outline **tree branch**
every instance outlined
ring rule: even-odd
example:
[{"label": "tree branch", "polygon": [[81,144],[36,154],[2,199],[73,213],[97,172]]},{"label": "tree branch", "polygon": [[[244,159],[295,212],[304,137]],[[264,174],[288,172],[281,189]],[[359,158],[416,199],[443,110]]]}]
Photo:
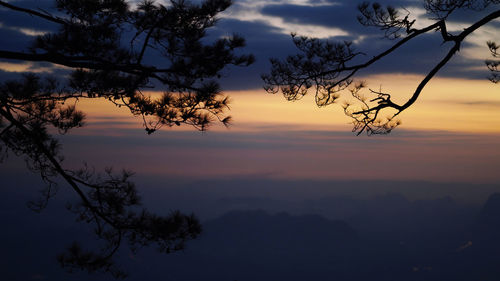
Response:
[{"label": "tree branch", "polygon": [[467,28],[460,34],[452,37],[455,42],[454,46],[450,50],[444,58],[432,69],[420,83],[417,87],[414,93],[410,99],[403,105],[401,107],[400,112],[412,105],[418,98],[421,92],[426,85],[437,73],[442,67],[446,65],[451,58],[459,51],[461,43],[466,37],[479,28],[485,24],[499,17],[500,17],[500,10],[491,13]]},{"label": "tree branch", "polygon": [[21,123],[17,120],[7,111],[1,108],[0,109],[0,114],[10,122],[17,128],[21,131],[34,142],[44,155],[50,162],[59,175],[61,175],[64,179],[80,197],[86,207],[90,209],[102,219],[112,226],[117,227],[114,223],[105,216],[100,213],[90,202],[83,192],[73,180],[71,176],[67,174],[58,161],[54,157],[47,149],[45,145],[35,136],[32,136],[32,132],[28,129]]},{"label": "tree branch", "polygon": [[[416,102],[425,86],[451,59],[459,50],[461,44],[466,37],[482,26],[500,17],[500,10],[494,11],[474,23],[457,35],[448,33],[445,19],[440,19],[436,22],[421,29],[408,28],[414,23],[408,20],[408,15],[402,21],[392,7],[384,14],[379,4],[373,6],[373,11],[369,11],[369,3],[364,3],[361,9],[367,19],[366,23],[377,26],[385,30],[406,26],[408,35],[400,40],[384,51],[362,63],[351,65],[346,65],[352,58],[353,49],[350,48],[350,43],[339,44],[321,43],[318,39],[303,37],[299,40],[294,39],[295,46],[302,52],[294,56],[288,56],[284,62],[275,59],[271,60],[272,67],[271,74],[262,76],[266,84],[265,88],[268,92],[275,93],[280,90],[288,100],[298,99],[307,93],[308,89],[314,85],[316,89],[316,102],[318,106],[328,105],[340,96],[335,93],[344,90],[353,82],[353,78],[358,71],[365,68],[382,59],[418,36],[434,30],[439,31],[444,42],[453,42],[453,46],[441,61],[436,64],[424,77],[408,100],[404,104],[399,105],[390,100],[390,96],[385,96],[373,91],[378,97],[370,101],[375,105],[371,106],[357,93],[362,87],[355,86],[351,91],[356,99],[362,102],[362,108],[354,111],[348,110],[349,104],[344,107],[345,113],[355,119],[355,130],[361,132],[368,129],[373,133],[381,133],[385,130],[391,131],[399,122],[394,123],[392,119]],[[379,112],[386,108],[394,108],[397,112],[388,119],[386,123],[381,123],[377,119]],[[485,61],[490,70],[496,70],[498,63],[494,61]],[[494,44],[489,42],[489,48],[495,48]],[[496,81],[495,71],[491,80]],[[376,128],[370,128],[372,124]]]},{"label": "tree branch", "polygon": [[45,14],[41,13],[37,11],[25,8],[22,8],[8,3],[4,1],[0,1],[0,5],[12,10],[25,13],[42,18],[49,21],[56,23],[64,25],[68,23],[64,20],[60,18]]}]

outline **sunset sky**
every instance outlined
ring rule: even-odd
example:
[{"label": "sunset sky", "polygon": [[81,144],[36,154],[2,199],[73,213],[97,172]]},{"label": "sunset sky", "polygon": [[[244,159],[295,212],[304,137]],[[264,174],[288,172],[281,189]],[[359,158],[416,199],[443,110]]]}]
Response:
[{"label": "sunset sky", "polygon": [[[353,98],[345,91],[335,104],[320,108],[315,103],[313,90],[295,102],[287,101],[281,93],[268,94],[260,75],[270,72],[270,58],[282,59],[297,52],[290,35],[310,36],[331,41],[351,41],[356,50],[364,54],[359,60],[368,60],[392,46],[396,41],[383,38],[383,31],[361,25],[356,19],[358,0],[234,0],[232,6],[219,15],[218,24],[207,32],[206,42],[238,33],[246,39],[246,48],[236,50],[238,54],[253,54],[257,61],[248,67],[226,67],[218,78],[224,94],[230,98],[230,127],[217,123],[202,132],[186,125],[162,128],[149,136],[144,129],[143,119],[104,99],[66,100],[86,114],[85,125],[62,135],[52,131],[61,144],[62,164],[71,176],[83,166],[97,173],[80,182],[82,190],[99,191],[89,195],[100,211],[103,205],[99,192],[108,193],[108,177],[101,172],[110,167],[118,174],[122,169],[131,171],[143,208],[159,216],[167,216],[178,210],[184,214],[193,213],[202,223],[201,235],[187,242],[187,248],[167,255],[150,250],[159,245],[147,244],[137,252],[126,243],[126,239],[157,239],[137,237],[129,233],[142,227],[143,216],[120,236],[121,248],[112,254],[118,265],[130,271],[130,280],[238,280],[242,281],[365,280],[383,281],[398,280],[441,281],[498,280],[500,244],[500,85],[490,82],[485,60],[492,59],[486,41],[500,42],[500,22],[498,18],[477,30],[462,43],[460,50],[425,87],[416,103],[398,116],[402,124],[387,135],[355,135],[351,119],[344,114],[342,105]],[[38,174],[28,170],[24,155],[9,154],[2,159],[5,143],[0,143],[0,224],[6,226],[0,233],[0,280],[114,280],[108,273],[66,272],[54,258],[76,240],[91,251],[105,244],[95,236],[101,226],[93,225],[89,209],[83,211],[90,219],[68,210],[68,203],[86,205],[62,178],[55,178],[59,191],[39,215],[26,207],[26,203],[39,198],[41,189],[46,186]],[[438,31],[418,37],[383,59],[357,73],[356,81],[364,81],[369,89],[392,94],[390,99],[401,105],[409,99],[422,79],[447,53],[453,44],[444,42]],[[0,50],[27,52],[35,37],[55,31],[58,26],[0,7]],[[24,73],[55,77],[64,83],[71,69],[53,64],[0,59],[0,83],[20,77]],[[409,14],[417,29],[435,22],[424,9],[422,0],[381,0]],[[448,32],[455,34],[500,7],[497,0],[483,11],[457,11],[447,21]],[[18,6],[57,14],[53,0],[8,0]],[[164,89],[159,82],[151,81],[152,88],[142,89],[145,95],[158,98]],[[144,225],[158,232],[171,227],[171,221],[158,225],[156,217]],[[153,51],[145,53],[144,62],[155,65],[161,59]],[[142,207],[127,205],[121,216],[130,221],[129,213]],[[111,206],[123,204],[108,195]],[[95,187],[101,180],[106,188]],[[103,215],[114,216],[114,210]]]},{"label": "sunset sky", "polygon": [[[349,98],[345,92],[337,104],[318,109],[311,94],[296,102],[287,102],[280,94],[272,95],[264,91],[260,74],[268,72],[270,68],[269,57],[281,58],[296,51],[289,33],[318,37],[330,40],[349,40],[354,42],[357,49],[371,57],[394,43],[380,38],[382,34],[374,28],[363,27],[356,20],[356,1],[280,0],[236,0],[232,6],[220,16],[220,22],[208,33],[212,38],[237,33],[246,37],[247,45],[243,52],[255,54],[257,62],[247,68],[229,68],[223,72],[222,87],[232,100],[230,114],[235,120],[228,129],[217,125],[202,133],[188,127],[166,128],[148,137],[144,134],[140,119],[104,101],[79,101],[79,107],[87,116],[87,125],[61,138],[68,164],[77,166],[84,161],[100,167],[111,166],[130,168],[140,174],[194,179],[238,177],[256,177],[286,179],[359,180],[418,180],[444,182],[498,183],[500,176],[496,168],[500,166],[500,92],[498,86],[486,80],[489,73],[483,61],[489,57],[486,40],[500,40],[498,31],[500,21],[495,21],[483,27],[465,41],[460,52],[426,87],[417,103],[400,115],[402,125],[387,136],[354,136],[349,118],[342,113],[341,103]],[[438,33],[423,36],[359,74],[358,79],[367,82],[369,87],[391,93],[396,100],[407,100],[423,76],[443,56],[450,46],[442,43]],[[50,31],[53,27],[49,24],[41,24],[34,18],[0,9],[0,30],[3,48],[8,50],[25,51],[34,36]],[[65,69],[47,64],[0,60],[0,78],[5,79],[14,78],[21,72],[29,71],[42,74],[60,75]],[[397,7],[406,7],[416,21],[416,27],[423,27],[431,22],[419,1],[382,1]],[[463,12],[453,17],[449,23],[450,32],[456,32],[482,16],[480,12]],[[52,1],[11,1],[19,6],[51,10]]]}]

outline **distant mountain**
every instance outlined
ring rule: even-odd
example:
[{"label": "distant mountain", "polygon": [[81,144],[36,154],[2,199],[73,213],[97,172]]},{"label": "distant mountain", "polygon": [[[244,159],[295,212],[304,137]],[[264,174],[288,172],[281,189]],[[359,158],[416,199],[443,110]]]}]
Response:
[{"label": "distant mountain", "polygon": [[[130,274],[129,281],[150,280],[182,281],[201,280],[273,281],[278,280],[297,281],[312,280],[356,281],[360,280],[381,281],[395,280],[434,281],[448,280],[459,281],[481,280],[486,281],[497,281],[500,274],[498,263],[500,250],[500,193],[492,194],[483,205],[461,206],[448,197],[429,200],[410,200],[398,194],[389,193],[368,199],[355,199],[347,197],[328,197],[294,202],[261,197],[214,199],[210,205],[218,208],[211,219],[203,221],[203,233],[199,239],[188,242],[186,250],[167,255],[158,253],[153,247],[146,247],[135,253],[125,250],[118,253],[118,261]],[[22,281],[35,279],[56,280],[88,280],[103,281],[114,280],[108,275],[80,273],[67,274],[56,263],[55,256],[74,240],[80,241],[90,246],[98,246],[95,241],[88,240],[87,229],[75,224],[73,216],[64,211],[64,201],[55,199],[41,215],[34,214],[22,205],[12,203],[12,197],[2,197],[0,201],[0,220],[6,227],[0,234],[1,245],[0,274],[4,280]],[[307,212],[318,212],[310,215],[299,215]],[[237,211],[223,211],[234,207]],[[264,208],[268,211],[248,209]]]},{"label": "distant mountain", "polygon": [[[318,215],[306,215],[296,216],[285,213],[272,214],[260,210],[231,211],[215,219],[205,222],[202,237],[189,245],[185,253],[168,260],[168,264],[178,272],[185,272],[175,276],[181,280],[295,280],[331,280],[331,276],[339,276],[346,273],[346,267],[354,266],[350,263],[355,253],[359,252],[358,235],[356,231],[346,223],[342,221],[332,221]],[[197,269],[194,273],[190,270],[193,266]]]},{"label": "distant mountain", "polygon": [[283,253],[294,253],[306,251],[326,251],[341,248],[356,241],[358,236],[355,230],[344,221],[331,221],[319,215],[310,215],[294,216],[284,213],[270,214],[264,211],[232,211],[218,218],[204,223],[205,227],[203,241],[210,241],[208,244],[219,249],[224,248],[254,251],[265,248],[267,252],[274,250]]},{"label": "distant mountain", "polygon": [[479,242],[478,247],[484,248],[484,250],[493,251],[499,251],[498,253],[500,256],[500,239],[499,241],[500,233],[500,193],[495,193],[490,195],[486,202],[478,214],[476,224],[473,226],[472,231],[475,242]]},{"label": "distant mountain", "polygon": [[500,193],[495,193],[490,195],[479,214],[478,219],[479,223],[484,224],[482,225],[487,225],[492,228],[497,228],[495,229],[500,230]]}]

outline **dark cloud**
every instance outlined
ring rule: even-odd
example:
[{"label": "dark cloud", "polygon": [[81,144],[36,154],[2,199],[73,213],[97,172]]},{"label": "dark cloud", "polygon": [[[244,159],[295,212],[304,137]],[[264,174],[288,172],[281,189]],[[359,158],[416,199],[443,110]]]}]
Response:
[{"label": "dark cloud", "polygon": [[[307,6],[287,4],[279,5],[269,5],[263,8],[261,12],[266,15],[281,17],[287,22],[294,23],[311,24],[329,27],[339,27],[348,32],[351,36],[355,37],[358,35],[368,33],[365,28],[358,22],[357,17],[359,14],[357,7],[363,1],[331,1],[337,5],[323,6]],[[408,6],[415,6],[416,3],[421,3],[421,1],[385,1],[381,4],[393,6],[397,8]]]},{"label": "dark cloud", "polygon": [[456,104],[470,106],[485,108],[492,109],[496,109],[496,110],[500,109],[500,101],[483,100],[471,101],[465,101],[447,100],[443,100],[439,102],[441,102],[444,104]]},{"label": "dark cloud", "polygon": [[[203,133],[195,131],[174,131],[167,128],[159,135],[153,138],[148,137],[142,130],[139,117],[128,129],[118,128],[109,130],[111,124],[124,124],[123,117],[112,117],[104,118],[98,117],[101,121],[91,120],[91,128],[80,129],[84,133],[77,135],[68,135],[64,137],[64,142],[79,155],[83,157],[85,153],[78,151],[78,147],[85,148],[94,145],[104,148],[113,146],[117,149],[125,150],[129,147],[139,147],[145,143],[148,143],[148,151],[152,152],[163,147],[168,148],[174,148],[179,151],[200,148],[206,151],[217,150],[254,151],[298,151],[319,152],[333,149],[332,142],[337,147],[360,147],[364,150],[380,151],[381,155],[391,150],[391,146],[401,145],[407,148],[412,146],[425,145],[429,148],[438,148],[444,145],[453,145],[461,147],[488,146],[496,146],[500,144],[497,134],[480,136],[472,134],[450,132],[446,131],[412,130],[401,128],[382,138],[368,138],[356,136],[349,131],[350,127],[347,124],[345,130],[318,130],[303,128],[296,125],[284,125],[280,124],[268,125],[255,125],[245,132],[224,131]],[[98,162],[101,158],[97,154]],[[449,104],[454,101],[445,101]],[[476,103],[471,101],[471,105]]]},{"label": "dark cloud", "polygon": [[[293,5],[270,5],[261,10],[263,14],[280,17],[287,22],[293,23],[314,24],[329,27],[338,27],[348,32],[349,36],[341,37],[336,37],[330,40],[354,40],[362,36],[366,38],[356,45],[357,50],[367,54],[366,59],[376,55],[389,48],[398,41],[382,39],[384,33],[375,28],[362,26],[356,19],[357,11],[357,1],[343,1],[342,5],[322,6],[318,7]],[[439,33],[422,35],[390,54],[369,68],[359,73],[373,74],[389,73],[393,72],[413,74],[426,74],[443,58],[450,47],[450,43],[444,45]],[[473,79],[483,79],[488,75],[487,70],[470,70],[471,66],[482,66],[484,62],[456,55],[438,75],[446,77],[457,77]],[[480,13],[468,10],[459,12],[453,19],[468,22],[476,21],[478,15],[485,14],[487,10]],[[422,6],[422,1],[384,1],[384,4],[391,5],[395,7],[414,6]],[[463,48],[474,46],[471,43],[463,42]],[[305,35],[314,37],[314,33]],[[499,25],[497,22],[491,25]],[[484,53],[486,59],[488,54]]]},{"label": "dark cloud", "polygon": [[[489,5],[489,6],[483,9],[469,9],[465,8],[459,9],[453,12],[448,18],[449,22],[464,23],[472,23],[477,21],[488,14],[498,9],[495,5]],[[435,17],[431,14],[429,14],[429,17]],[[475,1],[478,2],[483,2],[481,1]]]},{"label": "dark cloud", "polygon": [[16,72],[10,72],[4,71],[0,69],[0,81],[4,81],[17,80],[20,78],[20,73]]},{"label": "dark cloud", "polygon": [[27,51],[27,50],[31,43],[34,38],[33,36],[26,35],[18,30],[10,28],[4,27],[0,27],[0,38],[2,38],[1,49],[8,51]]},{"label": "dark cloud", "polygon": [[[254,22],[223,18],[219,22],[217,26],[209,31],[209,40],[235,33],[239,34],[246,38],[247,46],[239,53],[253,53],[258,60],[249,67],[229,67],[224,70],[221,81],[224,90],[234,90],[259,89],[264,85],[259,76],[269,71],[270,67],[269,58],[281,58],[298,52],[289,35],[265,22],[254,21]],[[360,40],[356,46],[357,50],[366,53],[366,57],[359,57],[360,61],[365,60],[389,48],[395,41],[386,40],[382,39],[383,33],[375,28],[362,26],[356,19],[358,1],[317,1],[309,2],[314,4],[329,2],[333,5],[307,6],[301,5],[281,4],[277,1],[270,1],[260,12],[265,15],[283,18],[285,22],[297,24],[308,24],[340,28],[348,32],[347,36],[331,38],[334,40],[355,40],[363,36],[365,40]],[[442,45],[441,35],[437,34],[423,35],[379,61],[369,68],[360,72],[361,75],[391,73],[425,74],[443,58],[449,48],[449,44]],[[0,30],[0,37],[10,39],[2,41],[2,49],[15,51],[26,50],[34,37],[26,35],[15,29],[28,28],[39,30],[54,30],[54,26],[36,18],[4,9],[0,9],[0,20],[3,26]],[[485,62],[475,59],[468,59],[457,54],[438,75],[448,77],[457,77],[473,79],[483,79],[489,75],[488,71],[477,69],[477,66],[483,66]],[[39,8],[53,12],[52,1],[32,1],[16,1],[15,4],[24,7]],[[480,13],[468,11],[460,11],[451,19],[458,22],[473,21],[486,12]],[[393,1],[383,1],[383,3],[397,7],[422,7],[422,1]],[[147,53],[144,61],[155,62],[156,53]],[[158,90],[162,90],[161,84],[153,82]],[[239,2],[235,2],[234,9],[241,9]],[[465,42],[462,48],[466,48],[473,45]],[[491,25],[500,27],[500,23],[496,22]],[[490,56],[485,52],[485,60]],[[315,34],[303,34],[313,36]]]},{"label": "dark cloud", "polygon": [[257,58],[256,62],[248,67],[233,67],[229,66],[224,72],[222,83],[223,88],[227,90],[241,90],[262,88],[263,84],[260,75],[264,73],[270,69],[269,57],[278,57],[283,58],[287,55],[293,54],[296,50],[291,41],[291,36],[286,34],[281,33],[279,29],[270,26],[265,23],[259,22],[247,22],[234,19],[221,19],[215,29],[210,32],[210,37],[215,38],[226,35],[239,34],[245,38],[247,44],[245,48],[239,51],[241,53],[251,53]]},{"label": "dark cloud", "polygon": [[[30,32],[34,34],[38,32],[48,32],[56,30],[57,26],[43,19],[20,12],[14,11],[1,7],[0,10],[0,38],[2,38],[0,49],[5,51],[22,52],[28,52],[36,36],[29,34]],[[20,7],[33,9],[43,12],[57,12],[52,8],[53,1],[40,1],[35,0],[31,1],[14,1],[11,3]],[[52,76],[61,77],[68,71],[54,68],[48,63],[35,63],[26,71],[38,72],[40,67],[51,69],[50,73]],[[2,81],[15,79],[19,78],[19,73],[0,70],[0,80]],[[12,60],[0,59],[0,62],[14,63],[22,63],[17,60]]]},{"label": "dark cloud", "polygon": [[341,5],[323,6],[316,7],[312,6],[303,6],[286,4],[282,5],[271,5],[264,7],[261,11],[263,14],[282,18],[286,22],[292,23],[311,24],[329,27],[339,27],[347,31],[352,35],[356,35],[358,31],[362,31],[362,27],[356,19],[357,11],[355,2],[349,2]]},{"label": "dark cloud", "polygon": [[[0,22],[4,25],[12,27],[29,28],[35,28],[40,31],[47,31],[54,30],[56,26],[52,23],[46,20],[42,20],[38,17],[29,15],[25,13],[21,12],[13,11],[7,8],[1,7],[0,10]],[[30,1],[13,1],[10,3],[19,7],[26,8],[38,11],[44,13],[57,14],[57,10],[55,10],[54,5],[55,1],[32,0]]]},{"label": "dark cloud", "polygon": [[[42,78],[53,78],[57,79],[61,86],[64,86],[68,83],[66,78],[70,71],[64,68],[59,68],[49,63],[39,62],[31,63],[31,66],[27,66],[26,70],[22,72],[7,71],[0,69],[0,81],[19,80],[23,74],[31,73],[36,75]],[[6,60],[0,60],[0,63],[4,62],[13,64],[14,65],[20,61]]]},{"label": "dark cloud", "polygon": [[[419,36],[377,62],[370,67],[359,72],[361,74],[369,74],[400,73],[425,75],[441,61],[452,47],[452,43],[444,43],[439,34],[435,33],[430,33]],[[490,74],[485,65],[484,60],[472,58],[467,58],[459,52],[437,73],[437,76],[455,78],[478,79],[485,79]],[[389,40],[371,37],[356,45],[357,49],[368,54],[363,58],[370,58],[388,49],[397,42]],[[464,42],[462,45],[462,50],[468,48],[477,47],[474,43]],[[483,56],[487,60],[489,55],[485,44]]]},{"label": "dark cloud", "polygon": [[[356,19],[359,14],[357,7],[362,1],[330,1],[336,5],[324,6],[308,6],[288,4],[276,5],[269,5],[260,10],[263,14],[280,17],[286,21],[292,23],[315,24],[328,27],[340,27],[349,32],[354,34],[358,33],[362,34],[366,33],[363,28]],[[487,14],[495,10],[494,6],[491,5],[485,9],[479,11],[468,9],[460,9],[454,12],[449,18],[449,22],[460,23],[471,23],[476,21]],[[405,8],[415,7],[424,9],[423,1],[417,0],[391,0],[379,2],[384,6],[391,6],[400,10],[400,13],[404,15],[406,13]],[[433,14],[428,14],[423,17],[433,18]]]}]

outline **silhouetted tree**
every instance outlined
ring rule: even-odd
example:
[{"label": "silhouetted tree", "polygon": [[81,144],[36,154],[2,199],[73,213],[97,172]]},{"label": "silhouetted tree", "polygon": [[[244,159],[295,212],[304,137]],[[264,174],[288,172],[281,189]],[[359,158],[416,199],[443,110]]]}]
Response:
[{"label": "silhouetted tree", "polygon": [[[271,93],[282,92],[287,100],[296,100],[302,98],[312,87],[316,88],[315,100],[318,106],[326,106],[335,102],[339,98],[341,91],[347,91],[358,101],[359,105],[350,104],[346,102],[343,106],[345,114],[353,118],[354,130],[358,135],[364,132],[371,134],[387,134],[401,123],[394,118],[415,102],[426,85],[436,74],[459,50],[464,39],[484,25],[500,17],[499,0],[424,0],[423,4],[427,12],[435,22],[425,28],[414,28],[415,20],[411,20],[409,11],[404,13],[390,6],[384,7],[378,3],[372,3],[364,2],[358,6],[359,13],[358,20],[363,26],[375,26],[384,32],[384,38],[397,40],[391,47],[375,56],[364,61],[359,62],[363,53],[355,50],[352,42],[330,42],[308,37],[299,37],[292,33],[293,42],[300,51],[298,55],[288,56],[285,60],[271,59],[272,68],[270,73],[262,76],[266,84],[265,89]],[[370,66],[396,50],[410,41],[424,34],[439,31],[444,42],[451,42],[452,46],[444,57],[428,72],[407,101],[402,104],[398,104],[393,101],[390,94],[369,89],[370,93],[367,97],[360,92],[366,87],[364,82],[355,82],[354,78],[357,72]],[[495,10],[455,35],[447,31],[447,20],[452,13],[461,10],[469,10],[482,11],[487,8]],[[486,64],[492,73],[490,78],[491,82],[498,82],[498,60],[487,60]],[[487,42],[493,56],[498,59],[498,45],[492,42]],[[383,110],[388,110],[391,115],[386,118],[380,117]]]},{"label": "silhouetted tree", "polygon": [[[201,227],[196,217],[175,212],[167,216],[157,216],[140,207],[140,200],[134,185],[130,180],[131,173],[127,171],[116,174],[110,169],[101,174],[86,166],[79,170],[64,169],[59,143],[51,134],[55,131],[63,134],[84,124],[84,113],[77,110],[75,104],[78,99],[104,98],[119,106],[126,106],[133,115],[141,116],[148,135],[161,127],[186,124],[204,131],[215,119],[227,125],[231,119],[226,114],[229,99],[221,93],[217,81],[224,67],[230,65],[247,66],[255,59],[250,55],[235,55],[235,50],[244,46],[244,38],[232,36],[207,43],[205,31],[217,22],[216,15],[231,6],[231,0],[207,0],[196,6],[182,0],[173,0],[166,6],[147,0],[130,7],[125,0],[55,0],[56,14],[15,6],[10,2],[0,1],[0,6],[58,25],[58,31],[37,37],[27,52],[0,51],[0,58],[37,62],[47,62],[68,67],[73,70],[67,82],[52,78],[44,78],[31,74],[24,74],[19,80],[0,83],[0,119],[1,159],[10,151],[25,158],[29,168],[40,174],[46,185],[42,192],[42,200],[29,204],[34,210],[42,210],[57,190],[56,177],[62,178],[79,196],[81,202],[67,207],[77,215],[78,220],[95,225],[95,234],[105,242],[100,251],[95,252],[84,250],[77,244],[72,245],[67,252],[59,256],[60,263],[67,268],[110,272],[117,277],[125,276],[113,263],[112,257],[122,243],[127,242],[133,250],[145,245],[156,244],[162,253],[182,249],[186,241],[200,235]],[[154,99],[142,93],[142,89],[154,87],[153,82],[162,85],[166,92],[159,98]]]}]

